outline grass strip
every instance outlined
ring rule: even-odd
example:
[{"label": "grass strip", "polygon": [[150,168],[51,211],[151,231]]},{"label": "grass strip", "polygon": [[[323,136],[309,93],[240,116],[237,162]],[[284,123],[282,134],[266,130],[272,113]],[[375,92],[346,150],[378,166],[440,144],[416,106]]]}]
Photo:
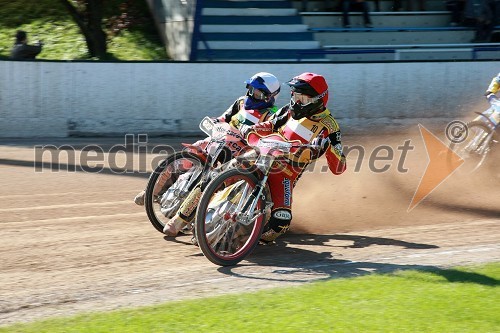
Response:
[{"label": "grass strip", "polygon": [[414,270],[398,271],[388,274],[375,274],[366,276],[319,281],[296,287],[265,290],[254,293],[234,294],[194,300],[169,302],[163,305],[144,307],[106,313],[91,313],[68,318],[58,318],[27,324],[21,324],[0,328],[0,333],[9,332],[38,333],[107,332],[133,333],[142,332],[340,332],[469,332],[473,333],[500,332],[500,295],[499,291],[500,263],[493,263],[481,266],[419,271]]}]

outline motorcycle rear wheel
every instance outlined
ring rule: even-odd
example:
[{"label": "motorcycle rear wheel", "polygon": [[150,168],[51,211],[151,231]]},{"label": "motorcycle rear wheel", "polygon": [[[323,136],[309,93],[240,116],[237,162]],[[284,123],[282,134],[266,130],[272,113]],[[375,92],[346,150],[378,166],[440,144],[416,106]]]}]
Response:
[{"label": "motorcycle rear wheel", "polygon": [[[195,226],[195,233],[198,244],[204,255],[213,263],[222,266],[232,266],[237,264],[251,253],[259,242],[266,219],[266,215],[264,211],[266,202],[265,188],[260,196],[252,199],[256,204],[253,212],[243,211],[242,207],[259,181],[255,175],[238,169],[231,169],[222,173],[212,180],[202,194],[197,210]],[[255,216],[245,223],[239,216],[246,215]],[[248,184],[247,192],[243,191]]]},{"label": "motorcycle rear wheel", "polygon": [[[162,233],[165,225],[175,214],[193,187],[197,184],[198,180],[194,179],[184,179],[188,188],[177,189],[173,188],[177,183],[180,176],[194,170],[193,168],[198,168],[203,169],[204,162],[198,155],[185,151],[180,151],[170,155],[158,165],[149,178],[145,193],[144,203],[146,212],[150,222],[156,230]],[[172,195],[172,200],[168,206],[162,206],[161,201],[163,194]],[[162,187],[158,194],[154,193],[155,186]],[[177,191],[180,193],[166,193],[170,190],[172,192]],[[166,216],[164,211],[169,211]],[[160,180],[164,184],[159,184]]]}]

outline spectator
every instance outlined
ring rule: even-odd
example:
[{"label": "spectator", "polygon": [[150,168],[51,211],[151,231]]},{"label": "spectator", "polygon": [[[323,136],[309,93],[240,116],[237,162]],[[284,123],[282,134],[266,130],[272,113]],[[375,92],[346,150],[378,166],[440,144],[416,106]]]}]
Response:
[{"label": "spectator", "polygon": [[497,18],[496,15],[496,0],[467,0],[466,7],[466,17],[475,19],[476,23],[476,33],[474,38],[471,42],[475,43],[486,42],[490,42],[494,29]]},{"label": "spectator", "polygon": [[364,0],[343,0],[342,4],[343,16],[343,24],[344,28],[351,28],[349,17],[349,11],[353,10],[362,12],[363,15],[364,25],[367,28],[373,28],[369,14],[369,10],[368,5]]},{"label": "spectator", "polygon": [[301,10],[302,12],[315,11],[335,11],[335,8],[334,3],[338,0],[324,0],[323,3],[323,7],[322,5],[323,10],[315,6],[316,2],[313,2],[312,9],[309,5],[309,0],[301,0],[302,5],[301,6]]},{"label": "spectator", "polygon": [[451,11],[452,15],[451,16],[451,21],[450,25],[452,26],[456,26],[463,25],[464,23],[464,13],[466,1],[464,0],[448,0],[445,2],[446,8],[447,10]]},{"label": "spectator", "polygon": [[14,46],[11,52],[11,59],[34,59],[42,50],[43,43],[39,41],[34,45],[27,45],[27,32],[20,30],[18,30],[15,37],[16,38]]},{"label": "spectator", "polygon": [[[404,9],[402,5],[402,0],[394,0],[393,3],[393,11],[403,11]],[[418,6],[418,11],[425,11],[425,0],[417,0]],[[413,11],[413,0],[408,0],[406,1],[407,5],[407,10],[409,11]]]}]

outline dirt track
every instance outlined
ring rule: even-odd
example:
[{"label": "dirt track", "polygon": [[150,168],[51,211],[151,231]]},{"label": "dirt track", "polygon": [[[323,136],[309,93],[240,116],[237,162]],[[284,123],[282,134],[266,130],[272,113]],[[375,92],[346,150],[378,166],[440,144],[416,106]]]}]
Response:
[{"label": "dirt track", "polygon": [[[427,164],[427,156],[418,131],[393,136],[347,136],[344,141],[347,146],[362,145],[366,153],[359,161],[356,152],[349,155],[349,171],[340,177],[320,172],[321,164],[311,173],[305,174],[294,193],[294,220],[291,234],[286,236],[274,246],[260,246],[253,255],[236,267],[222,268],[209,263],[197,248],[189,244],[189,235],[168,241],[150,225],[142,208],[133,204],[132,199],[137,191],[144,188],[147,174],[115,174],[106,167],[100,174],[81,172],[35,172],[33,144],[70,144],[78,148],[89,143],[100,143],[106,153],[112,143],[123,144],[123,139],[13,140],[0,140],[0,263],[0,325],[89,311],[109,310],[180,299],[298,284],[319,279],[361,275],[373,272],[384,272],[415,267],[443,267],[500,260],[500,186],[498,170],[487,170],[475,178],[467,179],[455,173],[413,210],[407,209]],[[379,161],[373,165],[378,168],[389,162],[389,170],[379,174],[369,169],[369,154],[380,144],[394,149],[394,158],[388,162]],[[398,172],[399,147],[408,138],[414,147],[403,163],[408,172]],[[171,140],[172,144],[177,148],[179,140]]]}]

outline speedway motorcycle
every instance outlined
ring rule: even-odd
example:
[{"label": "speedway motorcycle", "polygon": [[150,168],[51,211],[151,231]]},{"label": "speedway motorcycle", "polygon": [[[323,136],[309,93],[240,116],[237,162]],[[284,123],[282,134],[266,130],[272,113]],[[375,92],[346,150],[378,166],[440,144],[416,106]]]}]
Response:
[{"label": "speedway motorcycle", "polygon": [[478,116],[461,128],[454,134],[449,147],[452,151],[459,155],[464,160],[464,164],[461,168],[462,172],[469,173],[477,171],[484,163],[487,157],[498,142],[498,135],[497,131],[500,121],[500,100],[494,98],[490,100],[490,107],[482,113],[476,112]]},{"label": "speedway motorcycle", "polygon": [[299,141],[289,141],[279,134],[263,136],[251,131],[247,138],[248,145],[254,149],[234,158],[223,172],[213,179],[204,190],[199,202],[195,222],[195,236],[198,244],[204,255],[212,262],[218,265],[225,266],[235,265],[251,253],[258,244],[264,227],[270,216],[273,203],[267,180],[271,172],[279,172],[288,156],[306,148],[319,149],[318,145],[304,144]]},{"label": "speedway motorcycle", "polygon": [[[185,200],[189,197],[197,203],[196,199],[189,196],[199,196],[211,178],[216,176],[233,157],[244,151],[247,146],[239,131],[227,123],[213,121],[210,117],[206,117],[200,122],[199,127],[209,138],[204,146],[183,143],[184,149],[168,156],[158,165],[149,178],[145,193],[144,203],[148,218],[155,229],[162,233],[165,225],[177,212]],[[190,226],[189,224],[184,232],[189,232]],[[196,207],[192,207],[193,215]]]}]

